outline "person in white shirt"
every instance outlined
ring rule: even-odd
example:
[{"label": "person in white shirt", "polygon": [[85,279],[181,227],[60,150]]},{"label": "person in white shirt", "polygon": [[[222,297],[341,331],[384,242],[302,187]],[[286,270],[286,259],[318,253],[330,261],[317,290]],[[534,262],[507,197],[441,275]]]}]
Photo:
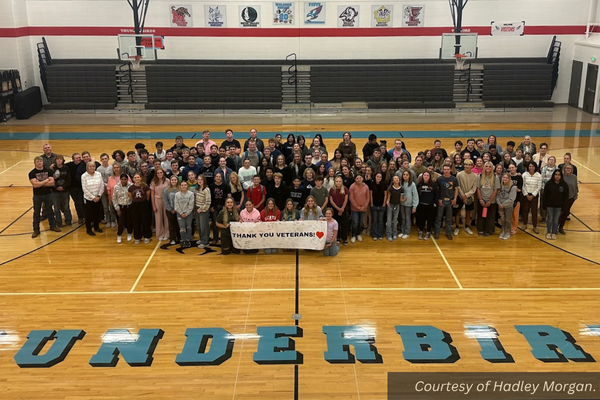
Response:
[{"label": "person in white shirt", "polygon": [[86,229],[88,235],[95,236],[94,231],[100,233],[104,232],[100,228],[99,224],[102,217],[102,206],[101,199],[105,189],[104,181],[100,173],[96,172],[96,163],[92,161],[87,164],[87,171],[81,176],[81,180],[84,200],[84,206]]},{"label": "person in white shirt", "polygon": [[242,168],[239,169],[238,174],[240,180],[242,184],[244,190],[246,190],[252,186],[252,182],[253,178],[257,173],[255,167],[250,165],[250,159],[244,159]]},{"label": "person in white shirt", "polygon": [[542,178],[539,172],[537,172],[537,165],[532,162],[528,164],[528,170],[522,175],[523,183],[521,203],[522,217],[522,225],[521,229],[526,230],[529,216],[529,212],[531,209],[532,218],[533,232],[537,234],[540,232],[537,228],[538,212],[538,197],[542,187]]}]

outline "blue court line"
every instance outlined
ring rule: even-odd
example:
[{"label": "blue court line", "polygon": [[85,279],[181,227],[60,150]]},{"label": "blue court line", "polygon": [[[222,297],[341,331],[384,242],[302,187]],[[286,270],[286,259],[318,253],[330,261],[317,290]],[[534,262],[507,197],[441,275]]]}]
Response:
[{"label": "blue court line", "polygon": [[[190,132],[146,132],[138,130],[137,132],[51,132],[0,133],[0,140],[100,140],[117,139],[121,140],[166,139],[172,139],[181,134],[187,141],[193,136],[200,137],[198,133]],[[486,139],[489,134],[493,134],[499,137],[510,137],[521,138],[526,135],[534,137],[599,137],[599,131],[594,129],[544,130],[506,130],[459,130],[437,131],[401,131],[403,138],[458,138],[465,139],[470,137]],[[328,131],[306,131],[284,130],[282,131],[259,131],[259,137],[263,139],[271,137],[278,133],[282,134],[284,142],[289,132],[295,135],[302,134],[307,138],[311,138],[320,133],[326,139],[341,139],[343,131],[336,132]],[[380,131],[375,129],[377,125],[373,125],[374,129],[370,131],[352,131],[353,138],[366,138],[373,133],[382,138],[393,138],[400,137],[399,131]],[[216,132],[211,132],[211,140],[225,140],[224,133]],[[237,140],[245,140],[247,133],[237,132]]]}]

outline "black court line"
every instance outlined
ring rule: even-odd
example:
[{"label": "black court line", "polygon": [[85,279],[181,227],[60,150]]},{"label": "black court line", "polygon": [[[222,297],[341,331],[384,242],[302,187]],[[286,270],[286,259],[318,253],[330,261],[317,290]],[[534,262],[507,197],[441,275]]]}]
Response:
[{"label": "black court line", "polygon": [[589,231],[593,232],[595,231],[591,228],[579,218],[575,215],[572,213],[569,214],[572,216],[587,228]]},{"label": "black court line", "polygon": [[33,206],[32,206],[24,212],[7,226],[3,229],[0,231],[0,235],[1,234],[7,230],[9,228],[21,218],[31,210],[33,209]]},{"label": "black court line", "polygon": [[63,238],[69,235],[84,226],[85,225],[79,225],[72,230],[61,236],[49,242],[30,251],[21,255],[20,255],[2,263],[0,263],[0,267],[26,256],[35,252],[54,243]]},{"label": "black court line", "polygon": [[600,266],[600,262],[597,262],[569,251],[551,243],[546,241],[539,237],[530,233],[519,228],[520,231],[548,245],[564,252],[571,255],[589,262],[596,265]]}]

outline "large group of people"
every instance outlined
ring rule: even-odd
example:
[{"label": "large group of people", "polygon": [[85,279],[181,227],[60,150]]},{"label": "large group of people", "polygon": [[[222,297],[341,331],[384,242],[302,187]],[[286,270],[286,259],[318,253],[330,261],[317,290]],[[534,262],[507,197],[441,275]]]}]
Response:
[{"label": "large group of people", "polygon": [[[338,147],[328,149],[319,133],[309,143],[303,135],[288,134],[284,141],[280,133],[263,141],[254,128],[242,145],[236,138],[229,128],[220,146],[210,138],[210,131],[204,131],[201,140],[187,146],[180,135],[168,149],[159,140],[150,152],[143,143],[135,144],[135,150],[102,153],[96,162],[87,151],[72,154],[72,161],[66,163],[63,155],[53,153],[51,145],[46,143],[29,176],[33,189],[33,238],[40,235],[40,221],[48,218],[50,230],[58,232],[63,225],[84,224],[88,235],[93,236],[107,228],[116,228],[116,243],[122,243],[125,232],[127,242],[149,243],[152,237],[186,248],[196,245],[201,248],[220,243],[223,254],[238,253],[231,240],[230,222],[267,222],[323,219],[327,221],[326,255],[337,255],[341,246],[363,241],[363,235],[370,235],[373,241],[408,239],[415,225],[419,240],[439,239],[443,226],[448,241],[459,234],[462,227],[467,235],[491,236],[500,227],[499,239],[507,240],[520,229],[527,230],[531,220],[532,232],[538,234],[538,221],[546,221],[546,238],[552,240],[565,233],[564,227],[578,194],[577,171],[568,152],[560,165],[544,143],[537,145],[527,135],[519,145],[509,140],[503,150],[494,135],[481,139],[456,140],[451,151],[444,149],[440,140],[435,140],[431,149],[409,151],[402,139],[396,139],[392,148],[372,133],[362,148],[362,158],[349,132],[344,132]],[[74,204],[77,221],[72,216],[70,199]],[[276,253],[278,249],[265,249],[266,254]]]}]

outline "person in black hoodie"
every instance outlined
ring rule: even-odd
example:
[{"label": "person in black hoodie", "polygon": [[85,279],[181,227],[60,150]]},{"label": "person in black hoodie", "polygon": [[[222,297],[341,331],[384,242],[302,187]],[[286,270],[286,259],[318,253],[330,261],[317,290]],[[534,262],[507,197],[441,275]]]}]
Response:
[{"label": "person in black hoodie", "polygon": [[546,238],[548,239],[555,240],[559,224],[559,218],[561,214],[567,207],[569,199],[569,189],[567,184],[564,180],[561,170],[557,168],[554,172],[551,179],[545,184],[544,191],[545,204],[547,208],[547,231]]},{"label": "person in black hoodie", "polygon": [[74,203],[78,219],[78,223],[81,224],[85,223],[84,214],[83,192],[81,184],[81,175],[76,175],[80,165],[85,165],[82,161],[81,153],[74,153],[72,156],[72,161],[66,164],[67,168],[71,177],[71,184],[69,188],[69,192]]},{"label": "person in black hoodie", "polygon": [[67,226],[72,226],[72,216],[69,201],[69,189],[71,185],[71,177],[68,166],[64,164],[64,157],[57,153],[54,163],[53,174],[55,185],[52,196],[53,198],[53,206],[55,215],[56,225],[61,228],[62,224],[62,218],[61,211],[64,215],[64,220]]}]

